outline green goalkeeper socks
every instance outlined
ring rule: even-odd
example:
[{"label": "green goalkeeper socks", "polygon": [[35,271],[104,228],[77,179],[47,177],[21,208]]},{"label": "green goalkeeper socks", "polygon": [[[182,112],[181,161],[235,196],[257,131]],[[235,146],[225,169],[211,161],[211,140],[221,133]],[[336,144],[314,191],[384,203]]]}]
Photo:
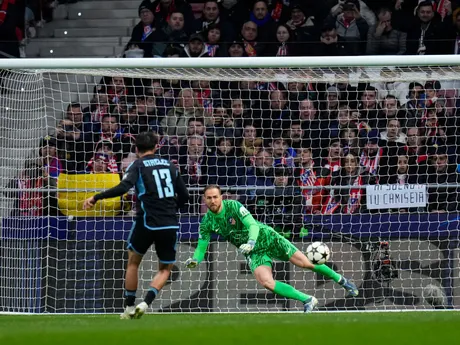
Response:
[{"label": "green goalkeeper socks", "polygon": [[299,291],[290,285],[279,281],[275,281],[275,285],[273,291],[275,293],[284,297],[297,300],[303,302],[312,297]]},{"label": "green goalkeeper socks", "polygon": [[341,280],[342,276],[327,266],[323,264],[321,265],[315,265],[312,271],[316,273],[319,273],[331,279],[337,283]]}]

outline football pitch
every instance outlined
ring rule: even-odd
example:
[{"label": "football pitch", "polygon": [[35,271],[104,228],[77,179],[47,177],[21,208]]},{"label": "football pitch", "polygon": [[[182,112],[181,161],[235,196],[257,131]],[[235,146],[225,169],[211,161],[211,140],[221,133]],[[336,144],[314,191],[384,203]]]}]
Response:
[{"label": "football pitch", "polygon": [[331,344],[350,345],[442,344],[460,344],[460,312],[392,312],[390,313],[321,313],[303,314],[299,313],[271,314],[161,314],[147,315],[139,320],[119,320],[117,315],[77,316],[22,316],[0,315],[0,344],[26,344],[30,345],[59,344],[71,345],[110,344],[178,344],[182,345],[198,344],[203,345],[248,344],[283,344],[327,345]]}]

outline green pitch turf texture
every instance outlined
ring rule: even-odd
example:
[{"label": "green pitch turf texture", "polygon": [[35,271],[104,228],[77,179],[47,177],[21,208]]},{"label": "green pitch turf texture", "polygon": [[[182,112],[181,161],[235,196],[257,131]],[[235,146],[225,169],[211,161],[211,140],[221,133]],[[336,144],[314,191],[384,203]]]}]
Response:
[{"label": "green pitch turf texture", "polygon": [[269,314],[168,314],[145,315],[141,320],[119,320],[117,315],[79,316],[22,316],[0,315],[0,344],[11,345],[17,344],[38,345],[47,344],[77,345],[152,344],[158,345],[173,344],[188,345],[192,344],[209,345],[244,344],[259,345],[273,344],[282,345],[327,345],[331,344],[344,345],[378,345],[382,344],[389,345],[403,344],[460,345],[460,312],[393,312],[389,313],[323,313],[303,314],[299,313]]}]

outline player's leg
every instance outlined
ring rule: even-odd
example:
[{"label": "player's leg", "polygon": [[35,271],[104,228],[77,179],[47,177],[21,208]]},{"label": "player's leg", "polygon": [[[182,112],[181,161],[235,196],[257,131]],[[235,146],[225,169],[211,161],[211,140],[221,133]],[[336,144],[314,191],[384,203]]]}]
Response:
[{"label": "player's leg", "polygon": [[290,285],[283,282],[274,280],[272,270],[272,260],[268,255],[262,254],[253,254],[248,257],[248,263],[258,283],[265,288],[281,296],[300,301],[304,304],[304,311],[307,312],[313,311],[318,303],[316,298],[299,291]]},{"label": "player's leg", "polygon": [[151,282],[149,290],[146,294],[143,302],[136,306],[135,318],[140,318],[147,310],[157,296],[159,292],[165,285],[171,273],[176,256],[177,239],[178,237],[176,230],[159,230],[157,231],[152,231],[154,238],[155,248],[159,261],[159,265],[158,270]]},{"label": "player's leg", "polygon": [[301,268],[308,269],[316,273],[319,273],[331,279],[343,287],[347,291],[350,296],[356,297],[359,292],[356,286],[350,281],[324,264],[320,265],[315,265],[311,263],[306,256],[291,243],[289,241],[289,245],[285,244],[284,246],[287,248],[291,247],[290,251],[294,253],[292,255],[289,259],[290,262],[296,266]]},{"label": "player's leg", "polygon": [[128,262],[125,277],[125,288],[124,292],[125,306],[125,311],[119,316],[123,319],[132,319],[135,315],[135,303],[138,284],[138,271],[142,258],[152,243],[152,239],[150,233],[145,228],[141,222],[134,222],[133,227],[129,236],[127,244],[128,250]]}]

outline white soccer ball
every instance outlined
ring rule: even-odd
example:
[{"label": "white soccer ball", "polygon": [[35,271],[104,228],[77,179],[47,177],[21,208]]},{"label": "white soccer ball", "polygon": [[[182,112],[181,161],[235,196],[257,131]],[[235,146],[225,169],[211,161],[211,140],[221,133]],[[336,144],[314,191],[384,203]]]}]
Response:
[{"label": "white soccer ball", "polygon": [[446,304],[446,297],[442,289],[438,286],[431,284],[429,284],[423,288],[423,296],[426,302],[427,303],[435,307],[437,307],[442,306]]},{"label": "white soccer ball", "polygon": [[329,260],[330,256],[330,250],[327,245],[322,242],[316,241],[318,242],[314,242],[307,247],[306,254],[307,258],[314,264],[324,264]]}]

